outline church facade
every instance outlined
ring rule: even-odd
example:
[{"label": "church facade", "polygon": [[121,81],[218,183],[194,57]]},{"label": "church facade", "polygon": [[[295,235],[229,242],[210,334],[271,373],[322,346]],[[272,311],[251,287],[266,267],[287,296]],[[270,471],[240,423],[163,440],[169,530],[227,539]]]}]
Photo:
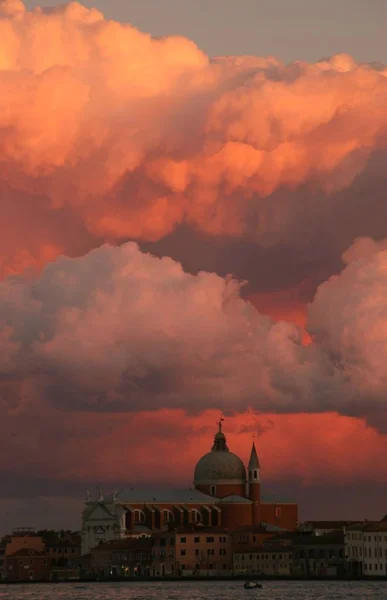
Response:
[{"label": "church facade", "polygon": [[266,525],[281,529],[294,530],[298,525],[298,507],[296,503],[266,497],[261,493],[260,464],[254,442],[246,469],[241,459],[229,450],[220,420],[211,450],[198,461],[194,473],[194,488],[177,490],[159,489],[145,490],[129,488],[105,498],[100,494],[97,500],[86,499],[85,506],[82,516],[82,554],[89,554],[92,548],[105,541],[111,541],[128,537],[147,537],[153,533],[187,526],[223,529],[231,532],[240,528],[253,528]]}]

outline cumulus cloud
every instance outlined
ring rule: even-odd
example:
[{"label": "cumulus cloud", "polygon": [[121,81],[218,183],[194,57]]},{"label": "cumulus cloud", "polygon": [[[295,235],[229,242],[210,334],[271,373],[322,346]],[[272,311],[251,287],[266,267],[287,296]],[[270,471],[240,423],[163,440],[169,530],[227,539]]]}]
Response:
[{"label": "cumulus cloud", "polygon": [[[77,255],[102,242],[127,239],[158,240],[183,223],[210,235],[243,236],[269,246],[282,242],[300,243],[300,224],[305,236],[315,240],[315,230],[334,211],[340,212],[344,199],[336,197],[364,173],[374,152],[386,150],[386,68],[357,63],[345,54],[313,64],[299,62],[286,65],[272,58],[234,57],[211,60],[190,41],[181,37],[154,39],[130,26],[106,20],[100,12],[74,3],[50,9],[27,11],[19,0],[2,0],[0,16],[0,129],[2,216],[19,245],[1,244],[2,274],[19,271],[30,265],[41,267],[47,259],[63,253]],[[61,222],[74,221],[79,228],[78,242],[61,235]],[[28,216],[30,212],[39,217],[31,228]],[[26,242],[19,232],[28,231]],[[344,200],[350,209],[351,197]]]},{"label": "cumulus cloud", "polygon": [[[329,356],[331,360],[343,374],[345,381],[345,394],[341,400],[351,405],[356,414],[376,413],[374,420],[381,427],[386,426],[386,403],[387,381],[384,365],[386,361],[387,311],[386,297],[387,291],[387,245],[385,241],[378,242],[368,239],[358,239],[344,255],[343,260],[349,264],[340,275],[332,277],[319,287],[313,302],[309,307],[308,316],[308,330],[316,344]],[[384,421],[380,421],[380,413],[384,414]]]},{"label": "cumulus cloud", "polygon": [[[160,259],[140,251],[136,243],[130,242],[119,247],[105,245],[80,258],[72,259],[63,257],[45,267],[38,278],[9,277],[0,284],[0,329],[2,349],[0,361],[0,390],[4,408],[11,413],[19,414],[42,401],[66,410],[119,411],[183,407],[190,411],[218,408],[230,413],[251,407],[265,412],[323,412],[335,410],[342,414],[363,416],[383,427],[386,404],[387,379],[384,372],[386,328],[387,253],[382,242],[375,244],[375,253],[353,260],[343,271],[320,286],[312,303],[308,306],[307,339],[303,330],[290,322],[274,321],[258,312],[251,303],[241,298],[241,284],[231,278],[222,278],[213,273],[201,272],[195,275],[184,272],[180,264],[169,258]],[[357,241],[346,256],[359,254],[358,248],[372,244]]]},{"label": "cumulus cloud", "polygon": [[[240,297],[240,284],[231,278],[224,279],[212,273],[202,272],[195,276],[184,272],[180,265],[169,258],[159,259],[141,252],[135,243],[131,242],[118,247],[104,246],[79,259],[61,258],[47,266],[38,279],[11,277],[0,283],[0,320],[3,350],[0,364],[4,395],[10,392],[13,410],[23,409],[29,398],[40,395],[52,403],[71,409],[114,410],[183,406],[193,411],[215,406],[230,412],[251,405],[265,409],[276,407],[279,411],[317,410],[326,397],[329,386],[322,379],[330,374],[330,365],[315,353],[315,347],[303,347],[301,331],[291,323],[273,322]],[[15,393],[15,382],[23,382],[23,392]],[[22,406],[13,407],[12,398],[18,398]]]},{"label": "cumulus cloud", "polygon": [[[128,25],[106,20],[100,12],[76,3],[28,12],[20,0],[0,0],[0,385],[2,468],[7,470],[11,453],[15,473],[40,472],[48,449],[54,450],[44,475],[66,479],[126,479],[127,466],[118,458],[141,448],[142,463],[132,466],[131,476],[142,480],[144,472],[160,473],[168,455],[173,477],[187,476],[179,451],[183,443],[191,462],[208,449],[209,425],[219,414],[200,412],[212,408],[233,416],[228,425],[233,446],[242,456],[248,443],[246,436],[258,418],[263,462],[270,478],[284,478],[289,471],[308,483],[321,479],[352,481],[354,455],[362,479],[386,477],[379,468],[385,453],[385,439],[364,422],[386,431],[385,273],[387,269],[385,160],[387,155],[387,69],[381,64],[359,64],[345,54],[311,64],[297,62],[286,65],[273,58],[243,57],[209,58],[189,40],[175,36],[156,40]],[[136,433],[149,426],[156,454]],[[133,239],[156,255],[173,257],[160,259],[140,251]],[[107,452],[95,462],[101,442]],[[245,287],[226,273],[249,281]]]}]

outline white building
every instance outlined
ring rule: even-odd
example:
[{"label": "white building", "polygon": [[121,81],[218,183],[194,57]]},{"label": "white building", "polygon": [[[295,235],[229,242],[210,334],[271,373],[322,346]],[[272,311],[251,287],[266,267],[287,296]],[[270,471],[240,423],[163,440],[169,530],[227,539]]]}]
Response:
[{"label": "white building", "polygon": [[140,490],[129,488],[104,498],[101,492],[97,500],[93,500],[88,496],[85,503],[85,508],[82,514],[82,527],[81,532],[82,546],[81,551],[83,556],[89,554],[91,550],[101,543],[131,537],[149,537],[152,532],[165,530],[173,522],[180,526],[199,521],[209,526],[215,526],[221,510],[218,505],[220,499],[204,494],[196,489],[168,490],[162,489]]},{"label": "white building", "polygon": [[387,575],[387,520],[377,522],[367,522],[349,527],[345,533],[345,554],[352,574],[356,576],[379,576],[383,577]]},{"label": "white building", "polygon": [[246,573],[246,575],[266,575],[273,576],[277,575],[288,576],[292,574],[293,562],[293,550],[292,546],[277,545],[276,547],[254,548],[244,551],[235,551],[233,557],[233,569],[236,574]]}]

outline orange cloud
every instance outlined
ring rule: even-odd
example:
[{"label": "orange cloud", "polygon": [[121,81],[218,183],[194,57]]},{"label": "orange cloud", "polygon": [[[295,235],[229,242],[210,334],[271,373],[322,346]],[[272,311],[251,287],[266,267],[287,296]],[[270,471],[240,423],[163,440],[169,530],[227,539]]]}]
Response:
[{"label": "orange cloud", "polygon": [[300,297],[300,288],[290,288],[271,292],[262,292],[249,295],[248,299],[257,309],[260,313],[269,316],[275,321],[286,321],[295,324],[302,329],[304,345],[311,343],[311,338],[306,330],[307,312],[307,305]]},{"label": "orange cloud", "polygon": [[[183,411],[163,409],[155,412],[123,413],[78,413],[75,420],[71,413],[48,411],[43,422],[38,415],[28,417],[34,425],[21,434],[17,417],[7,417],[2,437],[6,440],[11,451],[6,458],[3,454],[0,462],[2,469],[9,469],[11,456],[13,471],[20,475],[28,475],[33,465],[39,468],[39,476],[71,481],[103,481],[107,489],[114,481],[142,485],[153,482],[175,485],[189,485],[192,481],[193,469],[198,459],[211,448],[219,412],[210,410],[195,416],[189,415]],[[226,417],[225,428],[230,449],[247,462],[254,433],[261,463],[263,487],[268,482],[296,480],[307,486],[325,484],[384,483],[387,473],[384,458],[387,448],[387,438],[368,426],[361,420],[332,413],[309,415],[263,415],[251,411]],[[27,466],[25,459],[27,450],[30,458]]]},{"label": "orange cloud", "polygon": [[[273,59],[235,57],[211,60],[190,41],[181,37],[154,39],[130,26],[106,20],[98,10],[85,8],[76,2],[50,9],[27,11],[19,0],[2,0],[0,6],[0,149],[2,156],[0,171],[5,216],[13,210],[11,203],[18,202],[19,221],[24,221],[26,208],[34,206],[44,220],[61,224],[64,213],[79,222],[82,237],[96,237],[95,242],[127,239],[158,240],[183,223],[213,235],[247,236],[267,246],[294,238],[301,212],[297,198],[290,196],[287,204],[273,199],[269,206],[264,199],[282,190],[298,190],[307,184],[311,197],[318,190],[329,197],[351,185],[364,170],[372,153],[385,148],[387,71],[355,62],[345,54],[316,64],[296,63],[287,66]],[[73,254],[77,249],[36,235],[31,252],[25,245],[15,223],[8,217],[21,248],[0,246],[4,274],[28,263],[39,264],[40,243]],[[323,210],[316,199],[303,213],[318,216]]]}]

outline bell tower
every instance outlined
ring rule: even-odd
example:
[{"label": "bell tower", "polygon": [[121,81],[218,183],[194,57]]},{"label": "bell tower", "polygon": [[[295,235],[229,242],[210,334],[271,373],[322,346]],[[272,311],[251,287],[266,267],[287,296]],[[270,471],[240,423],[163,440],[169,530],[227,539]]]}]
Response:
[{"label": "bell tower", "polygon": [[252,525],[260,525],[260,503],[261,499],[260,490],[260,464],[255,445],[255,442],[253,441],[248,467],[248,496],[253,501],[252,508]]}]

